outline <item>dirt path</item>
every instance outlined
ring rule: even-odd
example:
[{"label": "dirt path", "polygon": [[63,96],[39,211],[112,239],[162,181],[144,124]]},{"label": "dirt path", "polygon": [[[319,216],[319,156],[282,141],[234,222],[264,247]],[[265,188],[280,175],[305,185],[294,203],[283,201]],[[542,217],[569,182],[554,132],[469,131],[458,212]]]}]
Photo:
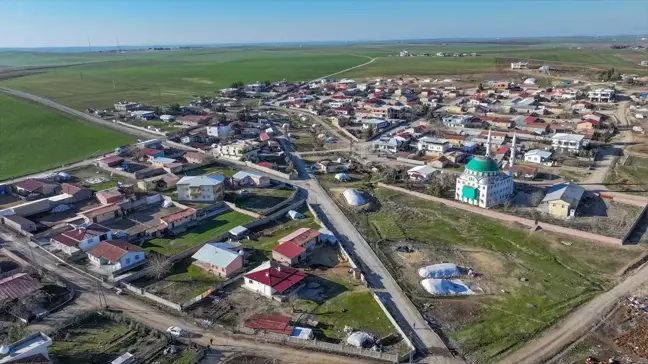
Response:
[{"label": "dirt path", "polygon": [[587,333],[612,310],[619,299],[632,293],[648,280],[648,265],[644,265],[632,275],[610,290],[598,296],[573,312],[565,319],[544,333],[540,338],[533,340],[502,361],[503,364],[526,363],[541,363],[549,360],[567,346],[574,342]]},{"label": "dirt path", "polygon": [[327,78],[346,72],[362,67],[363,67],[374,62],[378,57],[373,58],[366,56],[362,56],[370,59],[368,62],[348,68],[334,73],[319,77],[308,82],[310,83],[316,81],[320,79]]}]

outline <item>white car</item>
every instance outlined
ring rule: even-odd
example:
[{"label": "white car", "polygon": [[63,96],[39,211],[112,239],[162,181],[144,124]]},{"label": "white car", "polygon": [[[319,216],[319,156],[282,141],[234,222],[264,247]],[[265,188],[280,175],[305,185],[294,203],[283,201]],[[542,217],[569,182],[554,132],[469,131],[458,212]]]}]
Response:
[{"label": "white car", "polygon": [[182,336],[183,332],[183,329],[176,326],[172,326],[167,329],[167,333],[172,334],[170,335],[178,337]]}]

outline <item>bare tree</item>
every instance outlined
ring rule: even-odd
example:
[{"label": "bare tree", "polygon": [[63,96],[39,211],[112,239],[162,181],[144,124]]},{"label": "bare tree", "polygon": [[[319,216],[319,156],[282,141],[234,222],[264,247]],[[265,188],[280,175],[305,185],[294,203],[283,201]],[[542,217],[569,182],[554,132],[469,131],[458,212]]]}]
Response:
[{"label": "bare tree", "polygon": [[171,271],[172,264],[167,258],[162,255],[158,254],[154,254],[149,257],[146,269],[146,275],[150,277],[158,280],[168,275]]},{"label": "bare tree", "polygon": [[532,192],[529,199],[530,202],[533,207],[537,207],[541,202],[544,197],[544,195],[542,191],[540,190],[536,190]]}]

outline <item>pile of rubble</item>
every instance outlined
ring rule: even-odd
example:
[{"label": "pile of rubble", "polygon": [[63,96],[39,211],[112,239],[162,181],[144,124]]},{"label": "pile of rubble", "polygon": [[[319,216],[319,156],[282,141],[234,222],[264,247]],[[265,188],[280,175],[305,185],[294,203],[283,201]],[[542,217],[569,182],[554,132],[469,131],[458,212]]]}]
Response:
[{"label": "pile of rubble", "polygon": [[643,358],[648,358],[648,345],[645,344],[648,342],[648,297],[639,298],[635,297],[629,297],[627,304],[627,309],[624,313],[623,318],[625,322],[629,324],[630,329],[619,335],[614,340],[616,345],[630,353]]}]

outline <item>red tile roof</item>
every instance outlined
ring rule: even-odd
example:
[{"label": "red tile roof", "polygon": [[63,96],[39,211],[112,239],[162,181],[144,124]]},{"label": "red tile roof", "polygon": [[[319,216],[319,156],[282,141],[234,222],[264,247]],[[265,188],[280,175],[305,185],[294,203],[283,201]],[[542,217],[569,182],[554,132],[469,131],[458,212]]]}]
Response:
[{"label": "red tile roof", "polygon": [[207,158],[207,155],[203,153],[193,152],[188,152],[184,154],[184,158],[187,159],[189,158],[194,159],[203,160]]},{"label": "red tile roof", "polygon": [[155,149],[149,148],[143,148],[142,151],[143,154],[147,156],[154,156],[161,152],[163,152],[164,151]]},{"label": "red tile roof", "polygon": [[503,146],[505,147],[501,147],[496,150],[496,154],[503,154],[509,151],[511,148],[507,146]]},{"label": "red tile roof", "polygon": [[309,241],[317,238],[320,236],[320,232],[314,229],[310,228],[301,228],[290,234],[278,240],[281,243],[293,243],[297,245],[302,247]]},{"label": "red tile roof", "polygon": [[43,187],[44,183],[40,181],[33,179],[27,179],[22,181],[21,181],[14,184],[15,187],[31,192]]},{"label": "red tile roof", "polygon": [[286,242],[277,246],[273,248],[273,252],[276,252],[289,259],[293,259],[299,256],[305,252],[305,249],[298,245],[290,242]]},{"label": "red tile roof", "polygon": [[81,191],[85,190],[87,189],[83,187],[75,184],[66,183],[64,183],[60,186],[62,187],[62,192],[68,194],[73,195]]},{"label": "red tile roof", "polygon": [[42,288],[42,284],[30,276],[26,273],[19,273],[0,280],[0,302],[4,302],[25,296]]},{"label": "red tile roof", "polygon": [[252,315],[249,319],[245,321],[245,327],[253,329],[258,329],[266,331],[272,332],[280,334],[291,335],[295,327],[289,325],[292,318],[288,316],[272,315]]},{"label": "red tile roof", "polygon": [[101,242],[94,248],[87,253],[98,258],[102,257],[111,262],[115,262],[125,255],[129,252],[143,252],[144,250],[138,246],[134,245],[122,240],[109,240]]},{"label": "red tile roof", "polygon": [[280,293],[286,292],[287,290],[296,285],[306,278],[306,274],[303,272],[272,261],[269,268],[246,274],[244,278],[250,279],[270,287]]},{"label": "red tile roof", "polygon": [[600,121],[593,119],[586,119],[581,121],[580,120],[579,124],[583,123],[588,122],[592,123],[592,125],[597,125],[601,122]]},{"label": "red tile roof", "polygon": [[163,221],[168,224],[182,219],[195,214],[197,210],[190,208],[183,210],[166,216],[159,218]]},{"label": "red tile roof", "polygon": [[86,227],[78,227],[68,231],[62,233],[53,237],[53,239],[65,245],[70,246],[77,246],[81,241],[105,234],[111,230],[99,224],[93,223]]},{"label": "red tile roof", "polygon": [[257,164],[257,165],[268,168],[272,169],[273,164],[269,162],[260,162],[258,163]]},{"label": "red tile roof", "polygon": [[102,162],[110,166],[122,163],[124,160],[124,158],[117,156],[111,156],[101,159],[101,163]]},{"label": "red tile roof", "polygon": [[524,119],[524,123],[528,125],[534,123],[538,121],[538,117],[530,116],[529,116]]},{"label": "red tile roof", "polygon": [[259,135],[259,140],[262,141],[266,141],[270,139],[270,135],[269,137],[268,133],[264,132],[260,134]]},{"label": "red tile roof", "polygon": [[80,213],[82,215],[90,219],[102,215],[120,210],[121,208],[119,204],[113,203],[114,204],[110,204],[91,209],[86,210]]},{"label": "red tile roof", "polygon": [[79,242],[79,241],[62,234],[60,234],[53,237],[51,238],[61,244],[72,247],[74,247],[78,246]]}]

